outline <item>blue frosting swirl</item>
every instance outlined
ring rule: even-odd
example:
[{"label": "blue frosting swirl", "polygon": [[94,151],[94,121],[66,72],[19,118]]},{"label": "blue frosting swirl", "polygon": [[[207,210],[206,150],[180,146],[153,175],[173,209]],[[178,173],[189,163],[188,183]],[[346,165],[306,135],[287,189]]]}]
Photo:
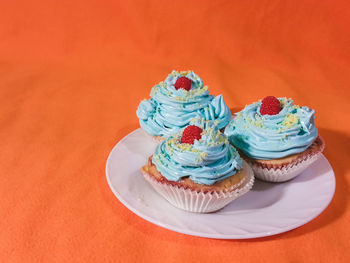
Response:
[{"label": "blue frosting swirl", "polygon": [[191,123],[203,129],[201,140],[195,140],[193,145],[185,143],[181,143],[181,138],[183,129],[158,145],[153,156],[152,160],[158,171],[169,181],[179,181],[181,178],[188,177],[196,183],[204,185],[211,185],[237,173],[243,166],[242,160],[234,147],[230,145],[226,136],[219,131],[212,121],[206,121],[198,118],[192,120]]},{"label": "blue frosting swirl", "polygon": [[[192,71],[172,71],[163,83],[162,81],[151,89],[151,99],[142,101],[139,105],[137,111],[137,115],[140,122],[140,126],[150,134],[154,136],[159,136],[168,137],[189,124],[191,119],[196,118],[203,118],[207,120],[214,120],[219,129],[224,128],[229,122],[231,117],[231,113],[228,107],[225,103],[221,94],[215,97],[209,94],[208,87],[203,85],[202,79]],[[182,89],[176,90],[174,86],[177,79],[182,76],[184,76],[191,80],[191,88],[189,91]]]},{"label": "blue frosting swirl", "polygon": [[282,158],[287,156],[305,151],[313,142],[318,135],[318,130],[315,125],[314,121],[315,117],[315,111],[305,106],[301,107],[297,105],[293,105],[293,100],[284,98],[278,98],[281,104],[282,110],[276,115],[260,115],[261,101],[252,104],[245,107],[241,112],[237,113],[235,117],[225,129],[225,133],[229,138],[230,142],[235,146],[240,149],[248,156],[257,159],[265,159],[265,160]]}]

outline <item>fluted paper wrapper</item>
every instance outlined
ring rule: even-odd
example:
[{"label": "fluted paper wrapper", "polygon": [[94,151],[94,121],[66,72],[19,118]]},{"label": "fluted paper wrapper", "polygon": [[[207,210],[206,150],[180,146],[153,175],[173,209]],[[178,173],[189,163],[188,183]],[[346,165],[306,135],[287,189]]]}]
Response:
[{"label": "fluted paper wrapper", "polygon": [[253,170],[256,177],[264,181],[271,182],[284,182],[290,180],[294,178],[300,174],[309,166],[319,158],[323,153],[320,153],[311,155],[299,162],[293,162],[289,164],[282,166],[278,168],[269,168],[263,167],[257,163],[248,162]]},{"label": "fluted paper wrapper", "polygon": [[167,200],[174,206],[187,211],[201,213],[207,213],[216,211],[222,208],[234,200],[246,193],[252,188],[254,181],[254,175],[252,170],[246,162],[243,168],[248,170],[246,170],[246,175],[239,184],[235,185],[229,189],[225,191],[217,191],[209,192],[195,191],[190,189],[186,189],[182,187],[170,185],[168,184],[159,182],[151,176],[144,172],[144,177],[149,184],[162,196]]}]

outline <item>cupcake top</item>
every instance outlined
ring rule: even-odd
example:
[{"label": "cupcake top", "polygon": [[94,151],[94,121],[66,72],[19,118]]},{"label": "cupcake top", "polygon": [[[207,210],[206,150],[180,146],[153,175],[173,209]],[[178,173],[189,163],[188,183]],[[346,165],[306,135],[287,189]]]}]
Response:
[{"label": "cupcake top", "polygon": [[228,125],[225,130],[225,134],[229,137],[230,142],[238,148],[242,150],[247,156],[257,159],[265,159],[265,160],[282,158],[287,156],[305,151],[313,142],[318,135],[318,130],[315,125],[314,121],[315,117],[315,111],[305,106],[293,105],[293,100],[285,98],[275,98],[270,96],[261,101],[246,106],[243,110],[236,114],[235,118]]},{"label": "cupcake top", "polygon": [[243,166],[242,161],[237,151],[230,145],[226,136],[219,131],[217,126],[211,121],[207,121],[203,119],[197,118],[190,122],[191,125],[174,134],[166,140],[159,144],[156,149],[152,160],[158,171],[169,181],[178,181],[183,178],[187,177],[197,184],[207,185],[211,185],[237,173]]},{"label": "cupcake top", "polygon": [[174,70],[165,80],[152,88],[151,93],[151,98],[148,100],[143,100],[139,105],[137,112],[141,127],[153,136],[159,136],[168,137],[172,134],[187,126],[192,118],[203,118],[206,120],[213,120],[220,130],[229,123],[231,115],[230,111],[223,99],[222,94],[215,97],[209,94],[208,87],[203,85],[201,78],[192,71],[183,71],[179,72]]}]

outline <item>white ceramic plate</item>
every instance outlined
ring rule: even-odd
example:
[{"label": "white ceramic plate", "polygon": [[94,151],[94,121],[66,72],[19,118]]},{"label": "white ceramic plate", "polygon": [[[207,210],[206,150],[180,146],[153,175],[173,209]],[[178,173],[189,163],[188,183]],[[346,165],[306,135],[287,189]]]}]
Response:
[{"label": "white ceramic plate", "polygon": [[283,183],[267,183],[257,180],[251,191],[231,203],[218,212],[207,214],[199,214],[187,212],[174,207],[154,191],[141,175],[140,167],[146,164],[148,157],[153,154],[156,144],[153,138],[139,128],[125,137],[114,147],[107,160],[106,169],[107,180],[111,189],[118,199],[129,209],[139,216],[152,223],[177,232],[197,236],[222,239],[241,239],[263,237],[285,232],[303,225],[315,218],[328,206],[334,194],[335,188],[335,178],[334,173],[327,159],[323,156],[300,175],[291,181]]}]

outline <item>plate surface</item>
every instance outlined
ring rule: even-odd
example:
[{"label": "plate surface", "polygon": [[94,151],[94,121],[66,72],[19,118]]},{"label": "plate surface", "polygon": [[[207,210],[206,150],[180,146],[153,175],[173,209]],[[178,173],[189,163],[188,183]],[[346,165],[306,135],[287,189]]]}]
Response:
[{"label": "plate surface", "polygon": [[199,214],[187,212],[174,207],[154,191],[144,179],[139,168],[146,163],[149,156],[153,154],[156,144],[153,138],[139,128],[126,136],[113,148],[107,160],[106,169],[107,180],[111,189],[116,196],[126,207],[139,216],[152,223],[177,232],[196,236],[221,239],[241,239],[263,237],[285,232],[303,225],[315,218],[328,206],[334,194],[335,188],[335,178],[333,170],[326,158],[322,156],[299,176],[289,182],[281,183],[268,183],[256,180],[251,191],[231,203],[218,212],[207,214]]}]

